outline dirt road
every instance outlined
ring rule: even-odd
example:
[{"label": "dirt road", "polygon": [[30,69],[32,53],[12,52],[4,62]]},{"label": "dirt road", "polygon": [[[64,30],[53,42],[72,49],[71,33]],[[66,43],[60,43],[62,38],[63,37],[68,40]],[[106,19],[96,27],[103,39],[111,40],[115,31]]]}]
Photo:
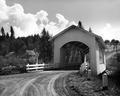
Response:
[{"label": "dirt road", "polygon": [[[54,90],[54,86],[56,79],[61,78],[61,76],[64,76],[71,72],[69,71],[47,71],[43,72],[45,71],[40,72],[38,71],[39,72],[28,73],[15,75],[5,76],[1,76],[0,79],[0,96],[61,96],[57,94],[59,93],[56,93],[55,88]],[[63,83],[60,84],[60,81],[59,84],[57,84],[61,86]],[[56,86],[58,87],[60,86]]]}]

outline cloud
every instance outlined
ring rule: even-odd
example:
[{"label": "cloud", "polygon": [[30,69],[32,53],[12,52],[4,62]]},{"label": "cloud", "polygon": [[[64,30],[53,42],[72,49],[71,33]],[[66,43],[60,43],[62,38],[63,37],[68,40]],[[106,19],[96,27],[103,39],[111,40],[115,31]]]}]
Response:
[{"label": "cloud", "polygon": [[72,22],[69,22],[64,16],[60,14],[56,14],[56,19],[57,17],[58,22],[54,22],[49,20],[48,17],[48,13],[46,11],[42,10],[41,10],[35,14],[29,13],[25,13],[24,11],[24,7],[23,9],[22,5],[18,4],[13,4],[15,5],[9,6],[7,5],[5,0],[0,0],[0,24],[1,26],[6,25],[10,25],[8,26],[12,25],[15,31],[15,36],[18,37],[31,35],[36,34],[40,34],[44,27],[52,34],[54,35],[58,33],[59,32],[72,24],[76,24]]},{"label": "cloud", "polygon": [[60,14],[56,14],[56,19],[57,17],[58,21],[57,23],[52,21],[47,24],[45,28],[53,35],[55,35],[63,30],[69,26],[74,25],[78,25],[73,21],[71,21],[71,22],[67,20],[64,16]]},{"label": "cloud", "polygon": [[1,22],[8,19],[7,12],[8,8],[5,1],[4,0],[0,0],[0,22]]},{"label": "cloud", "polygon": [[58,24],[57,26],[61,27],[65,27],[69,22],[67,19],[66,20],[64,16],[60,14],[56,14],[56,18],[57,18],[59,23]]},{"label": "cloud", "polygon": [[40,20],[41,23],[45,25],[47,25],[49,21],[48,16],[47,18],[48,14],[46,11],[42,10],[38,12],[37,12],[36,16],[38,20]]},{"label": "cloud", "polygon": [[109,39],[107,40],[112,40],[113,38],[117,40],[120,40],[119,35],[120,37],[120,28],[119,27],[115,28],[115,27],[111,25],[113,24],[108,23],[106,23],[103,29],[99,30],[98,34],[102,36],[104,40]]}]

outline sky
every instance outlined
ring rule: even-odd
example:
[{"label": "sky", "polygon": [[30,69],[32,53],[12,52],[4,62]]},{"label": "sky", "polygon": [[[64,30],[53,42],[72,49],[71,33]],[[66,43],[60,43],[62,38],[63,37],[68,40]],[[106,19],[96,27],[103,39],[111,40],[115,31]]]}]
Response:
[{"label": "sky", "polygon": [[44,27],[50,32],[53,36],[69,26],[75,24],[73,25],[77,25],[78,21],[80,20],[82,23],[85,29],[88,30],[90,26],[91,27],[94,33],[99,35],[103,37],[104,40],[109,39],[109,40],[114,39],[120,40],[120,10],[119,12],[120,6],[120,0],[0,0],[0,27],[3,26],[8,33],[9,27],[7,27],[12,25],[15,31],[15,36],[17,37],[22,36],[26,36],[36,34],[40,34]]}]

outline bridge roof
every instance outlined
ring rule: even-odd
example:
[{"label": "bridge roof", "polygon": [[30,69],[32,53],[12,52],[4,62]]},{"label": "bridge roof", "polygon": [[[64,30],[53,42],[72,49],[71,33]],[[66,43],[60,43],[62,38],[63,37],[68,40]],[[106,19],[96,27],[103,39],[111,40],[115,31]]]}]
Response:
[{"label": "bridge roof", "polygon": [[95,34],[91,32],[89,32],[86,30],[77,26],[73,25],[70,26],[62,31],[51,38],[50,41],[54,41],[56,38],[65,33],[69,30],[72,29],[77,29],[82,31],[83,32],[87,33],[87,34],[95,37],[95,39],[98,43],[98,45],[99,43],[102,48],[106,48],[106,47],[102,38],[102,37]]}]

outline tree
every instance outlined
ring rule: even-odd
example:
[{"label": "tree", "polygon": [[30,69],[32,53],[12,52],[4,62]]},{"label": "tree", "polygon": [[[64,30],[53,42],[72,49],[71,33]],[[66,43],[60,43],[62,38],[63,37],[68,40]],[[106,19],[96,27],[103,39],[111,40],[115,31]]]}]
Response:
[{"label": "tree", "polygon": [[13,50],[16,54],[20,54],[25,53],[26,47],[26,46],[23,40],[19,38],[17,38],[17,39],[13,41],[13,45],[12,46]]},{"label": "tree", "polygon": [[116,49],[116,53],[117,51],[117,47],[119,43],[119,41],[117,40],[115,40],[114,45]]},{"label": "tree", "polygon": [[45,27],[42,32],[40,43],[40,48],[39,46],[40,53],[40,57],[39,57],[43,62],[47,63],[51,60],[52,56],[52,44],[49,40],[51,37],[47,31],[46,32]]},{"label": "tree", "polygon": [[7,32],[6,37],[8,40],[9,38],[9,34]]},{"label": "tree", "polygon": [[114,49],[118,47],[117,46],[119,43],[119,41],[114,39],[112,39],[110,43],[110,44],[114,46]]},{"label": "tree", "polygon": [[0,55],[4,55],[3,56],[7,54],[9,51],[9,45],[10,47],[9,42],[5,41],[1,43],[0,46]]},{"label": "tree", "polygon": [[9,46],[10,46],[8,38],[9,38],[5,33],[5,31],[3,27],[1,29],[0,44],[0,55],[6,55],[9,51]]},{"label": "tree", "polygon": [[28,51],[29,50],[33,50],[34,48],[34,41],[33,43],[34,37],[32,36],[28,36],[26,39],[26,43]]},{"label": "tree", "polygon": [[114,43],[116,53],[117,59],[118,62],[119,60],[119,55],[117,51],[117,47],[119,43],[118,39],[117,41],[116,39]]},{"label": "tree", "polygon": [[11,38],[12,38],[16,37],[14,36],[15,34],[14,30],[12,26],[10,26]]},{"label": "tree", "polygon": [[115,45],[118,45],[119,44],[119,40],[115,40]]},{"label": "tree", "polygon": [[2,26],[1,31],[2,36],[5,36],[5,32],[3,27]]},{"label": "tree", "polygon": [[34,49],[37,51],[35,52],[39,52],[40,40],[40,36],[38,35],[34,35],[33,41]]},{"label": "tree", "polygon": [[78,22],[78,27],[84,29],[84,28],[81,21]]},{"label": "tree", "polygon": [[117,54],[117,47],[119,43],[119,41],[114,39],[111,40],[111,45],[115,46],[113,47],[114,51],[115,49]]},{"label": "tree", "polygon": [[109,40],[105,40],[104,42],[106,45],[110,44],[110,41]]},{"label": "tree", "polygon": [[115,45],[116,40],[114,39],[112,39],[110,43],[111,45]]}]

